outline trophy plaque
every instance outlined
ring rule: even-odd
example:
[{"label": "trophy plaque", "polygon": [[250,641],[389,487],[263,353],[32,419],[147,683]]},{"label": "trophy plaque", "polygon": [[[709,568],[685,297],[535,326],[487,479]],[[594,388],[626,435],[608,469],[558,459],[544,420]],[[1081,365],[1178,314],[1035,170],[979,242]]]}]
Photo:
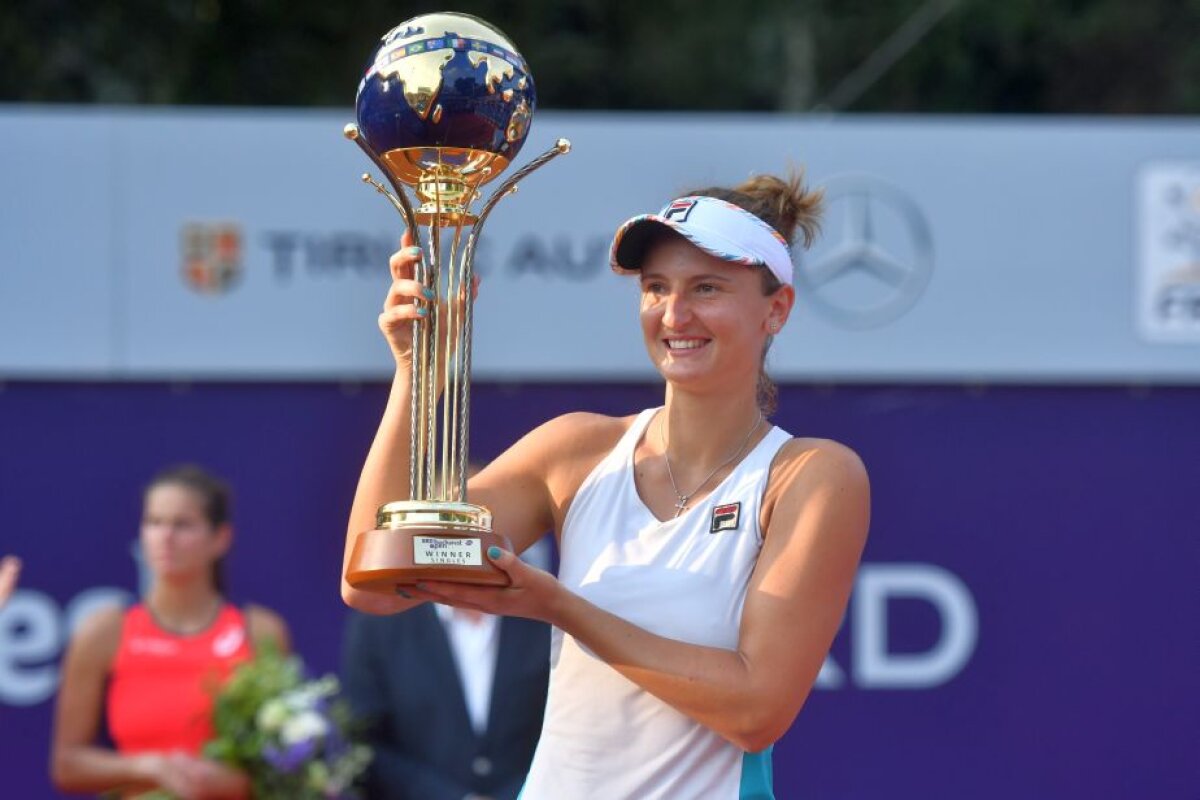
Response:
[{"label": "trophy plaque", "polygon": [[[413,323],[409,498],[380,506],[375,530],[357,533],[346,570],[346,581],[356,589],[389,594],[418,581],[434,580],[506,586],[509,578],[485,556],[490,545],[513,549],[507,538],[491,530],[491,512],[466,500],[470,402],[473,260],[480,230],[498,201],[515,191],[518,181],[571,147],[565,139],[512,174],[474,211],[484,185],[501,176],[527,139],[536,103],[535,88],[526,63],[509,39],[488,23],[463,13],[437,13],[414,17],[388,31],[372,57],[357,93],[356,120],[343,131],[375,164],[392,190],[365,173],[361,178],[386,197],[398,211],[422,256],[414,275],[433,295],[426,317]],[[420,204],[414,207],[404,187],[413,190]]]}]

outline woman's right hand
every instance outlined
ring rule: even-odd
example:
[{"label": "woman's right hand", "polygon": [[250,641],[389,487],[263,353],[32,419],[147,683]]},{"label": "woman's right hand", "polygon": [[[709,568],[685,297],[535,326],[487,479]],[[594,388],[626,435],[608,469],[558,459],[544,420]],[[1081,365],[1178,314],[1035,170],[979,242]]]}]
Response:
[{"label": "woman's right hand", "polygon": [[413,321],[425,318],[432,295],[414,276],[422,255],[418,247],[413,246],[411,234],[406,231],[401,239],[401,249],[391,256],[389,262],[391,274],[393,279],[383,305],[383,310],[378,319],[379,326],[386,339],[398,366],[409,367],[412,362],[412,343]]},{"label": "woman's right hand", "polygon": [[182,800],[244,800],[250,796],[250,782],[245,774],[226,765],[209,759],[192,756],[184,753],[175,752],[166,754],[148,754],[142,757],[151,782],[164,791]]},{"label": "woman's right hand", "polygon": [[[413,334],[413,320],[427,320],[436,294],[415,278],[416,268],[422,258],[420,249],[412,245],[412,236],[406,231],[401,240],[401,249],[391,256],[389,262],[393,281],[384,302],[384,308],[378,319],[380,328],[388,342],[399,367],[409,369],[412,364]],[[441,298],[440,350],[439,363],[444,363],[454,347],[463,322],[467,297],[464,291],[459,290],[456,298],[457,306],[453,313],[449,313],[449,298]],[[472,277],[471,300],[478,296],[479,276]]]}]

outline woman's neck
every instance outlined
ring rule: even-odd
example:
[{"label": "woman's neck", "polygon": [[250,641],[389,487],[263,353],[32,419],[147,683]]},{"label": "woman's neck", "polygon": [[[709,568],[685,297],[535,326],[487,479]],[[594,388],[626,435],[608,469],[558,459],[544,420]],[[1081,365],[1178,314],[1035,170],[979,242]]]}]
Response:
[{"label": "woman's neck", "polygon": [[661,440],[669,451],[672,466],[678,465],[677,475],[702,473],[731,458],[739,445],[745,443],[744,451],[756,441],[755,434],[762,434],[761,415],[754,391],[737,393],[705,394],[691,394],[675,389],[668,385],[663,413],[655,423],[661,433]]},{"label": "woman's neck", "polygon": [[208,580],[181,583],[169,583],[161,580],[155,583],[145,598],[145,603],[159,625],[173,632],[183,634],[194,633],[205,629],[211,624],[222,601],[222,597]]}]

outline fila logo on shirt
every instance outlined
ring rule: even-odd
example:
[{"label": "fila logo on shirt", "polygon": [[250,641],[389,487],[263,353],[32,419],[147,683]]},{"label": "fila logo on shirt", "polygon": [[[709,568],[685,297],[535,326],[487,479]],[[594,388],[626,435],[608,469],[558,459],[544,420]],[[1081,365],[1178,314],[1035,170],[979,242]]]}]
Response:
[{"label": "fila logo on shirt", "polygon": [[697,202],[695,199],[674,200],[667,208],[663,214],[663,218],[669,221],[678,222],[685,222]]},{"label": "fila logo on shirt", "polygon": [[721,531],[738,529],[740,518],[740,512],[741,502],[719,505],[713,507],[710,529],[709,533],[716,533]]}]

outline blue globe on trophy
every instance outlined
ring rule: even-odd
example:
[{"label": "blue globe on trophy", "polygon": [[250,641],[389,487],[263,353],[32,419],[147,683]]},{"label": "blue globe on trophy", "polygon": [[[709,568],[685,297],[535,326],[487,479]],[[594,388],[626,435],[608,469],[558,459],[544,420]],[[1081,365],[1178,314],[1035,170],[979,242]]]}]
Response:
[{"label": "blue globe on trophy", "polygon": [[373,55],[357,92],[356,111],[359,133],[382,160],[391,176],[415,189],[424,203],[417,213],[426,221],[437,210],[452,219],[465,212],[470,200],[478,196],[477,189],[504,171],[526,141],[536,103],[535,87],[525,61],[508,38],[490,24],[469,15],[448,12],[423,15],[405,21],[388,32]]}]

